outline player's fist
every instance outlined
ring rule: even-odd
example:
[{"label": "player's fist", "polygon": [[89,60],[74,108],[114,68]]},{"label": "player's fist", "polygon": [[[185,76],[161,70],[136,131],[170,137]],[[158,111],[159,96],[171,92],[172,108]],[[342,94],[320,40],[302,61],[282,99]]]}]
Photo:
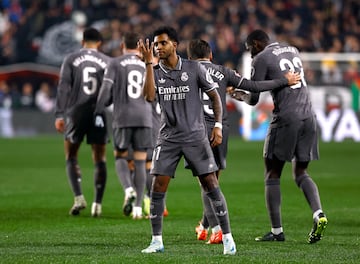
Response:
[{"label": "player's fist", "polygon": [[63,118],[57,118],[55,121],[55,126],[56,130],[60,133],[63,133],[65,129],[65,123]]},{"label": "player's fist", "polygon": [[94,123],[95,127],[103,128],[105,126],[103,117],[100,115],[96,115],[95,117],[95,121]]}]

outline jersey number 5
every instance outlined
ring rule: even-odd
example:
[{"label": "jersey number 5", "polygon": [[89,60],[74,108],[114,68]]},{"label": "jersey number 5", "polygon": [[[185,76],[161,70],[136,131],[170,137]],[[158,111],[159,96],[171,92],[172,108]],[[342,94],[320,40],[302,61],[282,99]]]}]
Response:
[{"label": "jersey number 5", "polygon": [[83,70],[83,84],[84,82],[83,89],[85,94],[90,95],[94,94],[96,92],[97,88],[97,80],[95,77],[91,76],[91,73],[96,73],[96,68],[94,67],[85,67]]},{"label": "jersey number 5", "polygon": [[293,89],[297,89],[303,87],[301,86],[306,86],[306,82],[304,76],[304,72],[301,60],[299,57],[294,57],[291,62],[289,59],[284,59],[286,58],[281,59],[279,63],[280,68],[282,71],[286,71],[288,70],[296,72],[300,72],[301,80],[302,81],[297,84],[290,86]]}]

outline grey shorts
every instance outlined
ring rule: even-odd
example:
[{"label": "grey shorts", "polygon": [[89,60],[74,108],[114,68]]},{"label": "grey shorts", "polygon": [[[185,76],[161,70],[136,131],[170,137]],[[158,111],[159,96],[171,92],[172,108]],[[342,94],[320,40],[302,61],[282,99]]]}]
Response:
[{"label": "grey shorts", "polygon": [[114,148],[119,151],[127,150],[131,147],[135,151],[144,151],[148,149],[153,147],[153,141],[151,136],[152,134],[152,129],[148,127],[131,127],[127,128],[113,128],[113,134]]},{"label": "grey shorts", "polygon": [[150,173],[156,175],[163,175],[170,176],[174,177],[177,166],[181,158],[184,157],[190,168],[192,170],[193,176],[197,176],[207,174],[218,170],[211,148],[210,144],[207,138],[202,139],[204,140],[191,144],[184,144],[165,142],[161,144],[156,146],[154,149],[152,160],[152,164]]},{"label": "grey shorts", "polygon": [[[226,160],[228,149],[229,128],[229,126],[224,124],[223,123],[222,136],[223,136],[221,144],[217,146],[212,148],[212,151],[217,165],[220,171],[226,169]],[[213,123],[211,126],[207,122],[207,127],[208,139],[210,140],[213,127]],[[186,169],[190,169],[190,168],[189,164],[188,164],[185,159],[184,164],[184,165]]]},{"label": "grey shorts", "polygon": [[94,122],[94,118],[92,113],[79,115],[80,114],[66,116],[65,121],[65,130],[64,137],[72,143],[81,143],[84,139],[85,135],[87,144],[105,144],[109,142],[108,134],[107,133],[106,118],[104,115],[103,117],[105,124],[105,126],[101,128],[99,127],[95,127]]},{"label": "grey shorts", "polygon": [[275,157],[280,160],[285,161],[291,161],[295,158],[296,161],[304,162],[319,159],[317,125],[315,115],[313,117],[295,122],[274,127],[270,126],[265,141],[263,155],[265,158],[272,159]]}]

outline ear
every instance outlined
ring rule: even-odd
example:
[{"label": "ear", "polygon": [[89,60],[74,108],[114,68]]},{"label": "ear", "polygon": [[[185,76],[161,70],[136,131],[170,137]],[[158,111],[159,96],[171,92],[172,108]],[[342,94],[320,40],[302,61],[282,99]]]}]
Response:
[{"label": "ear", "polygon": [[209,58],[211,62],[213,59],[213,54],[211,50],[210,53]]}]

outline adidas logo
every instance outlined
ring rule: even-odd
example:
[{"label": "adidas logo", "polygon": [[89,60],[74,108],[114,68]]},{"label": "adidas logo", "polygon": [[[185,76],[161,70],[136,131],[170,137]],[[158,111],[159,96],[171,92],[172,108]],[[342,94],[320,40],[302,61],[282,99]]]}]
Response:
[{"label": "adidas logo", "polygon": [[158,80],[160,84],[161,82],[161,84],[165,83],[165,79],[162,78]]},{"label": "adidas logo", "polygon": [[221,211],[218,213],[215,214],[218,216],[225,216],[227,213],[227,211]]},{"label": "adidas logo", "polygon": [[150,214],[149,217],[149,219],[153,219],[157,217],[157,215],[154,215]]}]

